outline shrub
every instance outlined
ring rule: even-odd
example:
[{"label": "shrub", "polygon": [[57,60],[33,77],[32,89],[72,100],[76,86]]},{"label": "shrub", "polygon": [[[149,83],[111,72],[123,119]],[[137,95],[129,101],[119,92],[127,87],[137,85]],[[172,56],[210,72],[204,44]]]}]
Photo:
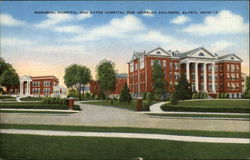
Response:
[{"label": "shrub", "polygon": [[224,98],[229,98],[229,94],[227,93],[225,93],[224,96]]},{"label": "shrub", "polygon": [[196,99],[201,99],[201,93],[199,91],[196,95]]},{"label": "shrub", "polygon": [[220,98],[220,93],[216,95],[216,98]]},{"label": "shrub", "polygon": [[248,99],[250,99],[250,90],[247,91],[246,90],[243,96],[243,98]]},{"label": "shrub", "polygon": [[192,95],[192,99],[196,99],[196,94],[195,91]]},{"label": "shrub", "polygon": [[91,96],[90,93],[86,92],[88,93],[85,93],[85,97],[86,99],[90,99]]},{"label": "shrub", "polygon": [[204,93],[204,98],[207,99],[208,97],[208,93]]},{"label": "shrub", "polygon": [[95,100],[100,100],[100,96],[98,95],[96,95],[95,98]]},{"label": "shrub", "polygon": [[114,104],[114,100],[113,99],[109,99],[108,102],[109,104],[113,105]]},{"label": "shrub", "polygon": [[154,99],[154,94],[150,92],[148,92],[146,98],[147,101],[150,105]]},{"label": "shrub", "polygon": [[176,94],[174,92],[170,97],[170,102],[172,105],[176,105],[178,103],[178,99]]},{"label": "shrub", "polygon": [[95,96],[94,92],[92,95],[91,93],[91,99],[95,99],[96,94]]},{"label": "shrub", "polygon": [[147,92],[144,92],[143,95],[142,99],[143,97],[143,100],[146,100],[147,94]]},{"label": "shrub", "polygon": [[143,106],[142,110],[145,111],[149,111],[150,109],[150,104],[148,102],[144,102],[142,108]]},{"label": "shrub", "polygon": [[81,110],[79,105],[74,105],[73,108],[73,110]]}]

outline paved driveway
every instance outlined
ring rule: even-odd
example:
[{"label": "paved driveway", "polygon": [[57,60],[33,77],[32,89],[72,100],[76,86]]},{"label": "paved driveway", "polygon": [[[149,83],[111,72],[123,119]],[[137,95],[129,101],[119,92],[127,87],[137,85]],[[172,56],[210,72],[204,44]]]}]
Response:
[{"label": "paved driveway", "polygon": [[231,131],[248,132],[250,121],[219,120],[208,120],[186,119],[164,119],[152,118],[148,116],[141,113],[119,108],[86,104],[79,104],[82,110],[81,112],[69,115],[39,114],[15,113],[0,113],[0,119],[1,123],[6,123],[29,124],[46,124],[69,125],[99,126],[127,127],[157,128],[170,129],[177,129],[200,130],[223,131]]}]

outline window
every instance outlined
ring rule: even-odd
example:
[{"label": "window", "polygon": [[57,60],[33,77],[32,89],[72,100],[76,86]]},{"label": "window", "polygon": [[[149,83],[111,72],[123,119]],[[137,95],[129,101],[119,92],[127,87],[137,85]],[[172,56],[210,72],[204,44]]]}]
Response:
[{"label": "window", "polygon": [[144,67],[144,57],[140,58],[140,69],[143,69]]},{"label": "window", "polygon": [[44,81],[44,86],[50,86],[50,81]]},{"label": "window", "polygon": [[208,71],[212,71],[212,65],[208,65]]},{"label": "window", "polygon": [[156,54],[161,54],[161,52],[159,51],[157,51]]},{"label": "window", "polygon": [[177,72],[174,73],[175,79],[176,80],[180,79],[179,78],[179,73]]},{"label": "window", "polygon": [[227,64],[227,71],[230,71],[230,66],[231,65]]},{"label": "window", "polygon": [[50,93],[50,88],[44,88],[43,92],[46,93]]},{"label": "window", "polygon": [[209,80],[212,80],[212,74],[209,74],[208,77]]},{"label": "window", "polygon": [[200,56],[205,56],[204,53],[200,52],[199,55]]},{"label": "window", "polygon": [[227,73],[227,79],[230,79],[230,75],[231,74]]},{"label": "window", "polygon": [[134,71],[133,64],[130,64],[130,72],[133,72]]},{"label": "window", "polygon": [[154,62],[154,60],[151,60],[151,66],[153,66]]},{"label": "window", "polygon": [[175,70],[179,70],[179,64],[178,63],[174,63]]},{"label": "window", "polygon": [[32,84],[33,87],[39,87],[40,85],[40,81],[33,81]]},{"label": "window", "polygon": [[137,70],[137,64],[135,64],[135,68],[133,69]]},{"label": "window", "polygon": [[163,67],[166,67],[166,60],[163,60]]},{"label": "window", "polygon": [[231,60],[234,60],[234,57],[231,57]]},{"label": "window", "polygon": [[173,64],[174,63],[170,62],[170,67],[171,71],[173,68]]}]

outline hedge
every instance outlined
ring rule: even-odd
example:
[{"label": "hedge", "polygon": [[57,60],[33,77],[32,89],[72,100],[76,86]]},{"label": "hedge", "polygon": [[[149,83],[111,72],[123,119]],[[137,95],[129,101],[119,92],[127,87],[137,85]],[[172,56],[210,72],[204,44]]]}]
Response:
[{"label": "hedge", "polygon": [[[66,110],[68,109],[67,105],[57,104],[50,104],[34,103],[0,103],[0,108],[7,108],[24,109],[55,109]],[[73,109],[76,110],[80,110],[80,109],[79,105],[74,105]]]},{"label": "hedge", "polygon": [[164,104],[166,105],[162,105],[161,108],[164,111],[173,111],[190,112],[225,112],[229,113],[233,112],[238,113],[250,113],[250,108],[237,108],[239,107],[231,108],[211,108],[207,107],[206,109],[206,107],[202,108],[198,107],[183,107],[182,105],[178,105]]}]

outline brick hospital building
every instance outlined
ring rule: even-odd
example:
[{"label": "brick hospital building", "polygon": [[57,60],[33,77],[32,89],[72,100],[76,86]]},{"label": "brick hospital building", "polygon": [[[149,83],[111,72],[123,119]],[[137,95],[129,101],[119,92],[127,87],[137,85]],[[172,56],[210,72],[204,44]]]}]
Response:
[{"label": "brick hospital building", "polygon": [[221,56],[212,53],[203,47],[201,47],[185,52],[181,53],[178,51],[173,51],[169,50],[167,51],[160,47],[147,52],[146,51],[140,52],[134,52],[132,59],[128,63],[128,85],[134,97],[142,96],[142,93],[147,92],[153,92],[152,73],[152,69],[154,61],[157,61],[162,67],[168,86],[167,91],[170,92],[174,92],[174,85],[177,85],[180,74],[184,74],[190,83],[192,87],[192,91],[201,92],[207,92],[209,95],[214,96],[219,93],[229,93],[230,98],[240,98],[242,93],[242,86],[241,65],[242,59],[234,54],[229,54]]}]

